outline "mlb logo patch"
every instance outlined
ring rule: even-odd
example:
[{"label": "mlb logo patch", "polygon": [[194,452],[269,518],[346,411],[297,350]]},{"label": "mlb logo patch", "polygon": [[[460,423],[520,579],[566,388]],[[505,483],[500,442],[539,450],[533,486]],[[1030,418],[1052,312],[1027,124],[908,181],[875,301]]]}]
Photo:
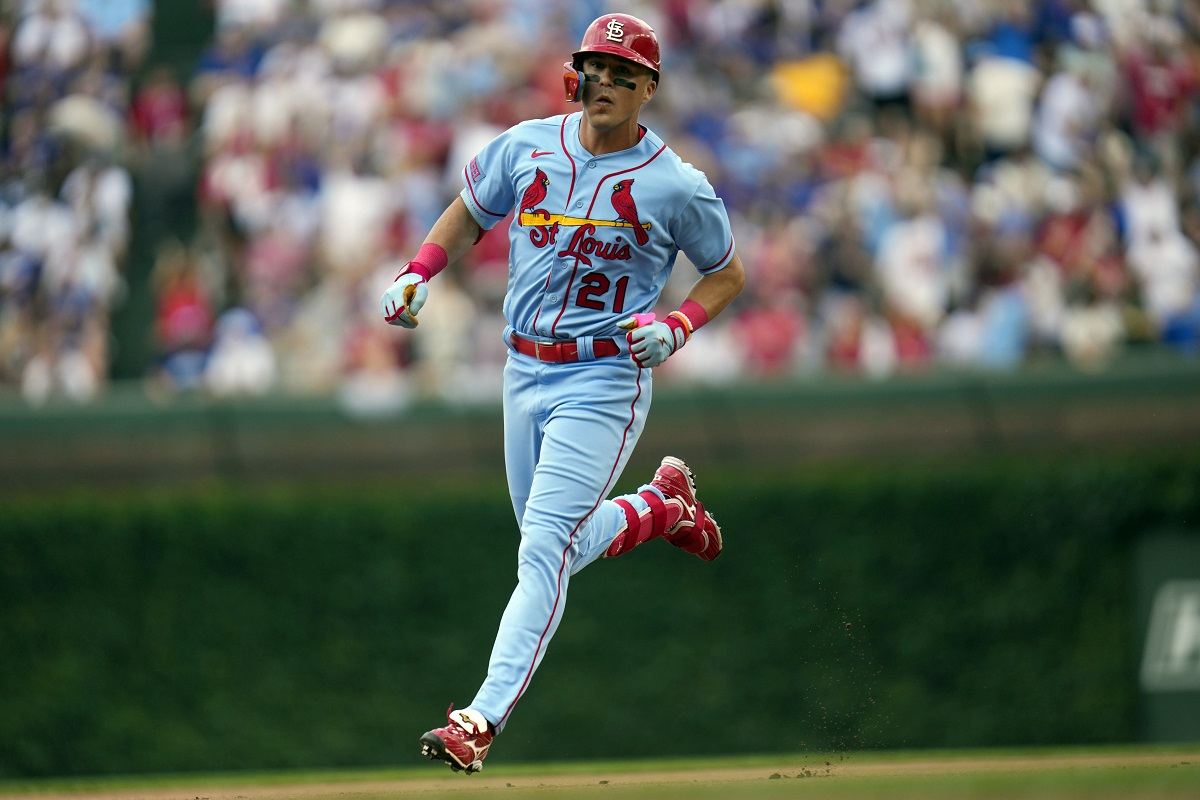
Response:
[{"label": "mlb logo patch", "polygon": [[469,168],[469,173],[472,181],[478,183],[484,176],[482,170],[480,169],[476,158],[474,158],[470,161]]}]

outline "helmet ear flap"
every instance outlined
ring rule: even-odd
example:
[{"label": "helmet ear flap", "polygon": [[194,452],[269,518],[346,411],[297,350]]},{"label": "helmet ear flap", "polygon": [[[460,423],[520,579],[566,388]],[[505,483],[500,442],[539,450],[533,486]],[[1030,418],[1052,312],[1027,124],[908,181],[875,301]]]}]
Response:
[{"label": "helmet ear flap", "polygon": [[563,81],[564,79],[565,99],[569,102],[577,102],[581,99],[582,89],[585,79],[583,72],[577,69],[573,63],[569,61],[563,64],[564,70]]}]

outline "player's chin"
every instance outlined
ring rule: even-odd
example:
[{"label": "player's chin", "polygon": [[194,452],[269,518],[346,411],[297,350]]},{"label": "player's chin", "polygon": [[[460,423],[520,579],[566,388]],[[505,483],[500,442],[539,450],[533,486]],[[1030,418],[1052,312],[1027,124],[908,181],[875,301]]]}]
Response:
[{"label": "player's chin", "polygon": [[589,114],[594,117],[615,117],[616,105],[612,101],[597,99],[590,102],[588,108]]},{"label": "player's chin", "polygon": [[603,105],[598,108],[593,106],[588,109],[588,119],[592,126],[600,130],[611,130],[619,127],[626,118],[621,115],[617,114],[612,106]]}]

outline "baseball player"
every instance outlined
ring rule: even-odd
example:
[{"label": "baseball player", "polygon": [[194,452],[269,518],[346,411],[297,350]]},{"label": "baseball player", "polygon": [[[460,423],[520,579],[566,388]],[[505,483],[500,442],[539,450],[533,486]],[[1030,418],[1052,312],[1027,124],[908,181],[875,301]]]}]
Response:
[{"label": "baseball player", "polygon": [[[592,22],[563,77],[568,99],[582,102],[581,112],[520,123],[490,142],[463,168],[464,189],[437,221],[421,248],[382,296],[382,313],[388,323],[414,329],[433,278],[511,211],[509,283],[503,306],[507,347],[503,404],[506,470],[512,502],[519,525],[518,582],[500,622],[485,681],[467,709],[447,711],[448,723],[420,736],[422,754],[469,773],[480,770],[495,734],[502,731],[543,657],[563,613],[570,576],[599,558],[619,556],[656,537],[707,561],[718,557],[723,547],[720,528],[697,499],[692,472],[679,458],[665,457],[651,482],[633,494],[606,500],[642,432],[651,401],[652,371],[739,294],[745,278],[724,206],[703,174],[681,160],[658,136],[637,122],[641,108],[653,97],[659,82],[660,52],[655,32],[642,20],[625,14],[608,14]],[[681,249],[701,275],[680,307],[658,321],[652,311]]]}]

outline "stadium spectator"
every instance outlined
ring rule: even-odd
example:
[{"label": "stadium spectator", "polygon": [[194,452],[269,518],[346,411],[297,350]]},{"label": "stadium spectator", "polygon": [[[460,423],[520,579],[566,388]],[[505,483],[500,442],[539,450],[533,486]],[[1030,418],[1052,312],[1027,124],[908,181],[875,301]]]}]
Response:
[{"label": "stadium spectator", "polygon": [[21,18],[17,25],[12,47],[13,60],[19,68],[61,78],[84,63],[90,52],[90,33],[85,21],[75,10],[69,0],[43,0]]},{"label": "stadium spectator", "polygon": [[111,59],[123,70],[135,69],[141,64],[150,43],[150,22],[152,7],[150,0],[75,0],[77,10],[87,25],[93,41],[93,49],[103,57]]},{"label": "stadium spectator", "polygon": [[276,372],[275,355],[270,345],[263,336],[259,322],[250,311],[239,307],[234,307],[222,313],[216,322],[214,341],[205,366],[204,375],[206,389],[219,396],[261,395],[273,388]]},{"label": "stadium spectator", "polygon": [[160,249],[153,273],[155,293],[155,332],[159,379],[164,388],[174,391],[196,389],[203,385],[205,369],[213,333],[214,312],[210,289],[204,283],[195,258],[180,242],[167,241]]},{"label": "stadium spectator", "polygon": [[181,150],[188,133],[189,114],[186,94],[170,69],[160,65],[152,70],[134,96],[130,109],[131,130],[138,141],[152,148],[166,149],[177,152]]}]

